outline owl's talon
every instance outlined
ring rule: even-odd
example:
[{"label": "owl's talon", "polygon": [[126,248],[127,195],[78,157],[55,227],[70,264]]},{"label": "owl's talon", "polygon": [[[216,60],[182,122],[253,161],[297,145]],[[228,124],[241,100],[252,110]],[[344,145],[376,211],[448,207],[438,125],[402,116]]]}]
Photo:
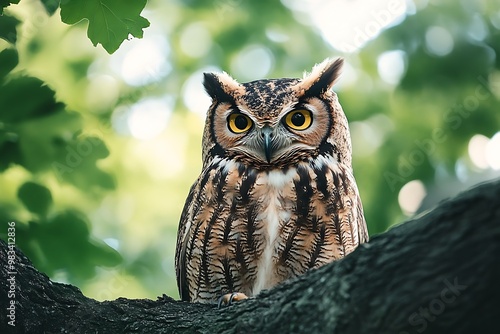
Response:
[{"label": "owl's talon", "polygon": [[244,293],[234,292],[223,295],[219,298],[218,303],[218,308],[219,308],[232,305],[233,301],[236,302],[243,300],[248,298]]}]

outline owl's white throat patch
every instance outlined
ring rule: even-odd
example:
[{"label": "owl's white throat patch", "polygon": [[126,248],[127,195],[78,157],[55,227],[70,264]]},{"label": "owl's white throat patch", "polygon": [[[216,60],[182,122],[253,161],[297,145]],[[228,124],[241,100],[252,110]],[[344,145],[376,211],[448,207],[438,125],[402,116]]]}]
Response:
[{"label": "owl's white throat patch", "polygon": [[261,290],[270,288],[278,283],[279,279],[276,276],[276,270],[277,250],[276,245],[280,227],[290,219],[290,212],[283,206],[284,200],[284,191],[287,191],[293,185],[293,179],[296,174],[296,168],[291,168],[285,173],[281,170],[273,170],[266,172],[261,172],[258,177],[256,183],[261,186],[263,192],[260,198],[262,205],[262,212],[257,216],[256,220],[264,222],[263,233],[265,236],[265,243],[264,250],[259,261],[257,274],[255,283],[252,290],[253,295],[258,294]]},{"label": "owl's white throat patch", "polygon": [[296,169],[295,168],[291,168],[286,172],[288,173],[283,173],[282,169],[276,170],[272,170],[268,172],[267,173],[267,182],[270,187],[273,187],[278,190],[282,190],[284,186],[289,184],[293,179],[293,178],[296,173]]}]

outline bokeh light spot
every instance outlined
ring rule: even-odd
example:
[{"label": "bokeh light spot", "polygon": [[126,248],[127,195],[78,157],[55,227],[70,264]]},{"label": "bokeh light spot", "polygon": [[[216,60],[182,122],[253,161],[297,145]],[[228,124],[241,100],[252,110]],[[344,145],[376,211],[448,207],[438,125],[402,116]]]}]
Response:
[{"label": "bokeh light spot", "polygon": [[495,28],[500,30],[500,11],[496,11],[498,12],[491,13],[490,16],[490,21]]},{"label": "bokeh light spot", "polygon": [[106,238],[102,240],[109,246],[116,250],[120,250],[120,241],[118,239],[114,238]]},{"label": "bokeh light spot", "polygon": [[203,69],[192,74],[186,81],[183,86],[182,91],[182,96],[184,104],[190,111],[198,115],[204,119],[207,111],[211,103],[211,99],[205,91],[203,84],[203,72],[221,72],[220,69],[213,67],[208,67]]},{"label": "bokeh light spot", "polygon": [[283,43],[289,40],[290,40],[290,36],[283,31],[282,29],[274,28],[269,28],[267,29],[266,30],[266,34],[267,38],[274,42],[279,43]]},{"label": "bokeh light spot", "polygon": [[442,27],[437,26],[433,26],[428,28],[426,32],[425,37],[426,48],[428,52],[434,55],[439,56],[445,56],[453,50],[454,44],[453,38],[449,31]]},{"label": "bokeh light spot", "polygon": [[258,45],[251,45],[241,50],[231,63],[231,72],[242,81],[247,81],[259,79],[265,77],[272,69],[274,61],[274,57],[268,48]]},{"label": "bokeh light spot", "polygon": [[409,216],[414,214],[418,209],[422,201],[426,195],[426,190],[424,184],[419,180],[412,180],[404,185],[399,192],[398,197],[398,201],[401,208],[404,213]]},{"label": "bokeh light spot", "polygon": [[489,166],[488,161],[486,158],[486,148],[488,144],[489,140],[486,136],[480,134],[476,134],[469,140],[468,147],[468,152],[470,159],[475,166],[482,169],[487,169]]},{"label": "bokeh light spot", "polygon": [[497,132],[489,141],[486,146],[486,158],[488,162],[489,166],[495,170],[500,170],[500,132]]},{"label": "bokeh light spot", "polygon": [[172,112],[171,106],[172,102],[167,99],[161,99],[149,98],[138,102],[139,103],[133,105],[130,109],[127,116],[127,124],[130,132],[133,137],[144,140],[151,139],[159,135],[165,128]]},{"label": "bokeh light spot", "polygon": [[363,121],[350,122],[350,128],[353,150],[353,155],[358,156],[368,156],[375,153],[378,148],[382,145],[389,132],[393,130],[394,126],[391,120],[386,116],[382,114],[376,114]]},{"label": "bokeh light spot", "polygon": [[125,55],[121,64],[120,73],[124,81],[128,84],[134,86],[140,86],[159,81],[171,71],[171,65],[167,62],[167,58],[170,51],[167,41],[162,36],[156,36],[147,39],[139,40]]},{"label": "bokeh light spot", "polygon": [[95,112],[105,111],[109,108],[113,107],[117,100],[119,95],[119,87],[116,79],[109,75],[102,75],[97,74],[88,76],[89,82],[86,92],[86,101],[89,109]]},{"label": "bokeh light spot", "polygon": [[397,85],[404,74],[406,69],[406,52],[399,50],[394,50],[392,51],[388,51],[383,53],[378,57],[377,66],[380,77],[386,82],[393,85]]},{"label": "bokeh light spot", "polygon": [[355,52],[361,48],[369,41],[377,37],[384,29],[402,22],[406,16],[407,6],[406,0],[395,0],[391,1],[381,0],[363,1],[341,0],[332,1],[322,0],[304,2],[299,0],[289,0],[284,2],[287,6],[296,10],[301,10],[311,17],[311,22],[315,24],[319,29],[323,37],[331,46],[340,51],[345,52]]},{"label": "bokeh light spot", "polygon": [[212,43],[211,35],[207,29],[203,24],[197,22],[189,25],[182,31],[180,38],[180,48],[185,54],[194,58],[198,58],[203,56],[207,54],[211,47]]},{"label": "bokeh light spot", "polygon": [[484,21],[479,14],[475,14],[473,17],[468,29],[467,30],[467,34],[472,38],[477,41],[483,41],[486,37],[488,33],[488,31],[486,25]]}]

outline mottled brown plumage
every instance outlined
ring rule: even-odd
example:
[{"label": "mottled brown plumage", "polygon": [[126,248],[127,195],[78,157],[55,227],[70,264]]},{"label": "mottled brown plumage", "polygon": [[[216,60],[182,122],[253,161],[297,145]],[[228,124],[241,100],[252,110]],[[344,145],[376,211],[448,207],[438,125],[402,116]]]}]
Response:
[{"label": "mottled brown plumage", "polygon": [[351,145],[347,121],[335,93],[330,90],[339,75],[343,60],[325,60],[302,79],[283,79],[261,80],[240,84],[226,74],[205,74],[205,87],[213,102],[208,111],[203,140],[203,170],[189,192],[179,225],[176,255],[176,273],[181,299],[194,302],[214,302],[222,295],[233,292],[240,292],[252,296],[285,280],[345,256],[368,239],[363,211],[351,165]]}]

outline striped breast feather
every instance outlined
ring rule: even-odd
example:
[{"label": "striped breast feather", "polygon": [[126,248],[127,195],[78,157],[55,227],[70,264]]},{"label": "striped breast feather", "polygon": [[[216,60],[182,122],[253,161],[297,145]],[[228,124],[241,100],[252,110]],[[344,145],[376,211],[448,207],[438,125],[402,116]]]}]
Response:
[{"label": "striped breast feather", "polygon": [[351,167],[338,162],[331,155],[321,155],[310,161],[311,171],[316,191],[314,197],[319,209],[316,209],[317,215],[322,221],[328,221],[336,236],[333,242],[336,243],[339,254],[334,257],[346,255],[356,248],[359,244],[368,240],[368,236],[361,201]]},{"label": "striped breast feather", "polygon": [[207,301],[228,292],[233,288],[240,288],[244,283],[240,277],[255,274],[255,267],[252,263],[251,257],[256,255],[256,249],[261,241],[254,238],[254,223],[258,210],[257,206],[253,203],[251,194],[257,175],[254,169],[243,166],[227,159],[216,158],[205,168],[192,188],[185,205],[179,226],[176,261],[178,282],[181,298],[188,301]]},{"label": "striped breast feather", "polygon": [[[269,287],[268,283],[274,283],[301,274],[311,268],[319,266],[345,256],[368,238],[362,207],[357,188],[350,166],[344,166],[328,155],[321,155],[293,167],[268,171],[259,171],[251,167],[225,159],[215,158],[203,171],[188,195],[179,226],[176,256],[176,271],[181,299],[189,301],[203,301],[234,289],[250,294],[258,291],[251,287],[259,276],[263,288]],[[262,264],[277,263],[278,268],[273,279],[272,269],[266,267],[269,274],[263,275],[260,271]],[[275,218],[276,235],[268,230],[267,219]],[[278,252],[273,262],[263,255],[263,250]],[[279,244],[271,248],[265,246],[272,238]],[[268,196],[280,196],[276,200]]]},{"label": "striped breast feather", "polygon": [[190,284],[193,284],[192,279],[193,273],[199,263],[190,263],[195,240],[198,236],[200,228],[200,223],[194,220],[203,209],[206,199],[206,188],[211,186],[214,175],[214,171],[219,167],[220,159],[213,159],[209,168],[204,169],[198,178],[192,186],[186,199],[179,223],[176,248],[176,257],[175,261],[176,269],[177,282],[181,300],[186,301],[191,301],[191,292]]}]

